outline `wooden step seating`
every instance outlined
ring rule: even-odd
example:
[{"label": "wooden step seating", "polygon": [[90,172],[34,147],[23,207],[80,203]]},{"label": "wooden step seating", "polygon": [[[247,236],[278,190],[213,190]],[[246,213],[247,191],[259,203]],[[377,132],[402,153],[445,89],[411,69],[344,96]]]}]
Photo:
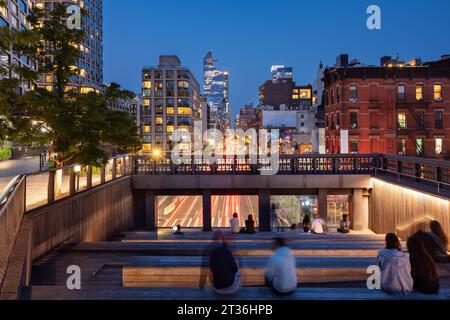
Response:
[{"label": "wooden step seating", "polygon": [[111,286],[104,286],[84,287],[79,291],[70,291],[64,286],[33,286],[28,293],[28,298],[35,300],[194,300],[198,301],[217,300],[239,301],[252,300],[323,300],[350,300],[355,301],[378,300],[450,300],[450,290],[446,289],[442,289],[440,293],[436,295],[426,295],[415,292],[410,297],[398,297],[387,294],[382,291],[371,291],[366,288],[320,288],[302,287],[297,289],[295,293],[285,296],[281,296],[273,293],[271,289],[260,287],[249,287],[243,288],[237,295],[230,297],[219,296],[213,293],[211,289],[205,288],[204,290],[188,288],[127,288]]},{"label": "wooden step seating", "polygon": [[[208,263],[208,257],[135,257],[130,259],[123,269],[123,286],[128,287],[198,287],[203,281],[206,285],[210,285]],[[299,283],[336,283],[364,281],[368,278],[367,267],[376,264],[376,258],[321,258],[297,258],[297,272]],[[256,286],[261,286],[265,284],[264,275],[267,262],[267,257],[239,257],[237,260],[240,267],[242,285],[247,287]]]}]

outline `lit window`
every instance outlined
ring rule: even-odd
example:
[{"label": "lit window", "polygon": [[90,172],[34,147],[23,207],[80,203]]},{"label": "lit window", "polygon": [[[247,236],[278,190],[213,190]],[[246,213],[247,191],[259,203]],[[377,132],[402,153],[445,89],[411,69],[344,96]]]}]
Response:
[{"label": "lit window", "polygon": [[424,89],[423,85],[417,85],[416,88],[416,100],[419,101],[423,100],[424,98]]},{"label": "lit window", "polygon": [[143,89],[150,89],[152,88],[152,84],[151,81],[143,81],[142,86]]},{"label": "lit window", "polygon": [[167,133],[173,133],[174,131],[174,126],[172,125],[168,125],[166,128]]},{"label": "lit window", "polygon": [[143,129],[144,133],[151,133],[151,126],[149,125],[145,125]]},{"label": "lit window", "polygon": [[151,151],[152,149],[152,145],[150,144],[143,144],[143,151]]},{"label": "lit window", "polygon": [[155,119],[155,123],[158,125],[162,125],[163,123],[163,118],[161,117],[156,117]]},{"label": "lit window", "polygon": [[172,107],[166,109],[166,114],[169,115],[174,115],[174,108]]},{"label": "lit window", "polygon": [[442,85],[440,84],[435,84],[434,87],[434,100],[437,101],[441,101],[442,99]]},{"label": "lit window", "polygon": [[424,139],[422,138],[417,138],[416,141],[416,149],[417,155],[424,155]]},{"label": "lit window", "polygon": [[398,127],[401,129],[405,129],[407,128],[407,124],[406,113],[402,112],[401,112],[399,113],[398,114]]},{"label": "lit window", "polygon": [[188,108],[180,107],[178,109],[178,115],[191,115],[192,113],[192,109]]},{"label": "lit window", "polygon": [[311,90],[309,89],[301,89],[300,92],[300,98],[303,99],[311,99]]},{"label": "lit window", "polygon": [[298,94],[294,94],[292,97],[293,100],[299,100],[299,95]]},{"label": "lit window", "polygon": [[441,138],[437,138],[435,141],[435,151],[436,155],[443,155],[443,139]]},{"label": "lit window", "polygon": [[143,99],[143,103],[144,107],[149,107],[150,105],[150,99]]}]

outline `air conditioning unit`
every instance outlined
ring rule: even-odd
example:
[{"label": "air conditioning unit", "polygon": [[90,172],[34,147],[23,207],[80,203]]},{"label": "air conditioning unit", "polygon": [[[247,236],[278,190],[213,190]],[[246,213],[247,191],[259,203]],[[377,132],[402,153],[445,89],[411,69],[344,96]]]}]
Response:
[{"label": "air conditioning unit", "polygon": [[434,101],[437,102],[443,102],[443,98],[441,97],[439,98],[435,98]]},{"label": "air conditioning unit", "polygon": [[357,103],[358,101],[358,99],[356,98],[351,98],[349,99],[350,103]]}]

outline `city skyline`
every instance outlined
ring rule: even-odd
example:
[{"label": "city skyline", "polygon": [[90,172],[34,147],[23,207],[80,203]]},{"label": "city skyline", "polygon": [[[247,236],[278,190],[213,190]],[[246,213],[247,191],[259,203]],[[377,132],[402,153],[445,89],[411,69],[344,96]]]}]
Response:
[{"label": "city skyline", "polygon": [[[208,10],[219,12],[221,16],[233,17],[233,25],[219,25],[215,28],[205,28],[202,18],[207,12],[201,1],[192,8],[187,4],[177,2],[173,5],[135,0],[136,6],[122,6],[112,1],[105,3],[105,78],[107,82],[118,81],[128,89],[139,92],[141,66],[154,64],[160,54],[177,54],[192,71],[198,79],[202,79],[203,59],[205,52],[212,49],[217,57],[230,73],[230,102],[234,119],[240,108],[247,103],[258,103],[258,87],[271,77],[270,66],[278,64],[293,66],[295,81],[306,84],[313,83],[320,61],[332,67],[338,54],[345,52],[367,64],[378,65],[380,56],[387,55],[396,56],[398,52],[402,59],[421,57],[424,61],[437,59],[450,51],[448,44],[441,39],[441,33],[435,30],[449,30],[450,22],[445,17],[450,8],[448,1],[435,1],[431,3],[418,3],[413,7],[406,7],[407,1],[377,1],[382,11],[382,30],[370,31],[366,26],[368,1],[351,1],[341,4],[324,1],[320,3],[295,3],[288,1],[274,3],[249,1],[240,5],[240,14],[236,14],[233,4],[210,4]],[[156,26],[151,34],[152,41],[146,41],[149,21],[146,17],[153,12],[170,12],[175,19],[180,19],[185,15],[189,15],[189,23],[182,29],[175,25],[167,25],[165,15],[152,15],[151,23]],[[280,23],[274,23],[272,12],[282,11]],[[282,43],[290,44],[288,49],[277,45]],[[414,19],[414,33],[412,29],[411,19]],[[159,30],[158,25],[165,26]],[[121,41],[114,41],[120,37]]]}]

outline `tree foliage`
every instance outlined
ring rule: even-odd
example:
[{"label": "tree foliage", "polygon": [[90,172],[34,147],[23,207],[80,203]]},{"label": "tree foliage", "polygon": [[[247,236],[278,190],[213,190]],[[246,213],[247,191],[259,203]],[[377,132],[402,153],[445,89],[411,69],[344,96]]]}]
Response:
[{"label": "tree foliage", "polygon": [[80,48],[85,36],[83,31],[68,28],[66,22],[67,16],[65,5],[56,5],[53,11],[49,13],[36,9],[28,19],[32,27],[30,30],[15,32],[3,29],[4,43],[0,42],[3,49],[9,47],[39,64],[36,71],[28,68],[14,67],[14,72],[20,76],[20,80],[36,82],[49,74],[53,75],[52,80],[53,89],[37,88],[22,95],[17,94],[17,89],[20,83],[19,79],[8,79],[0,80],[0,126],[0,135],[8,135],[10,139],[18,143],[27,144],[31,143],[49,146],[51,154],[58,165],[76,162],[95,165],[104,164],[112,152],[133,152],[138,150],[141,146],[136,125],[128,113],[108,110],[108,105],[117,99],[132,99],[135,94],[121,89],[119,85],[114,83],[108,86],[103,93],[92,92],[83,94],[68,87],[70,77],[76,76],[80,71],[76,66],[81,54]]}]

